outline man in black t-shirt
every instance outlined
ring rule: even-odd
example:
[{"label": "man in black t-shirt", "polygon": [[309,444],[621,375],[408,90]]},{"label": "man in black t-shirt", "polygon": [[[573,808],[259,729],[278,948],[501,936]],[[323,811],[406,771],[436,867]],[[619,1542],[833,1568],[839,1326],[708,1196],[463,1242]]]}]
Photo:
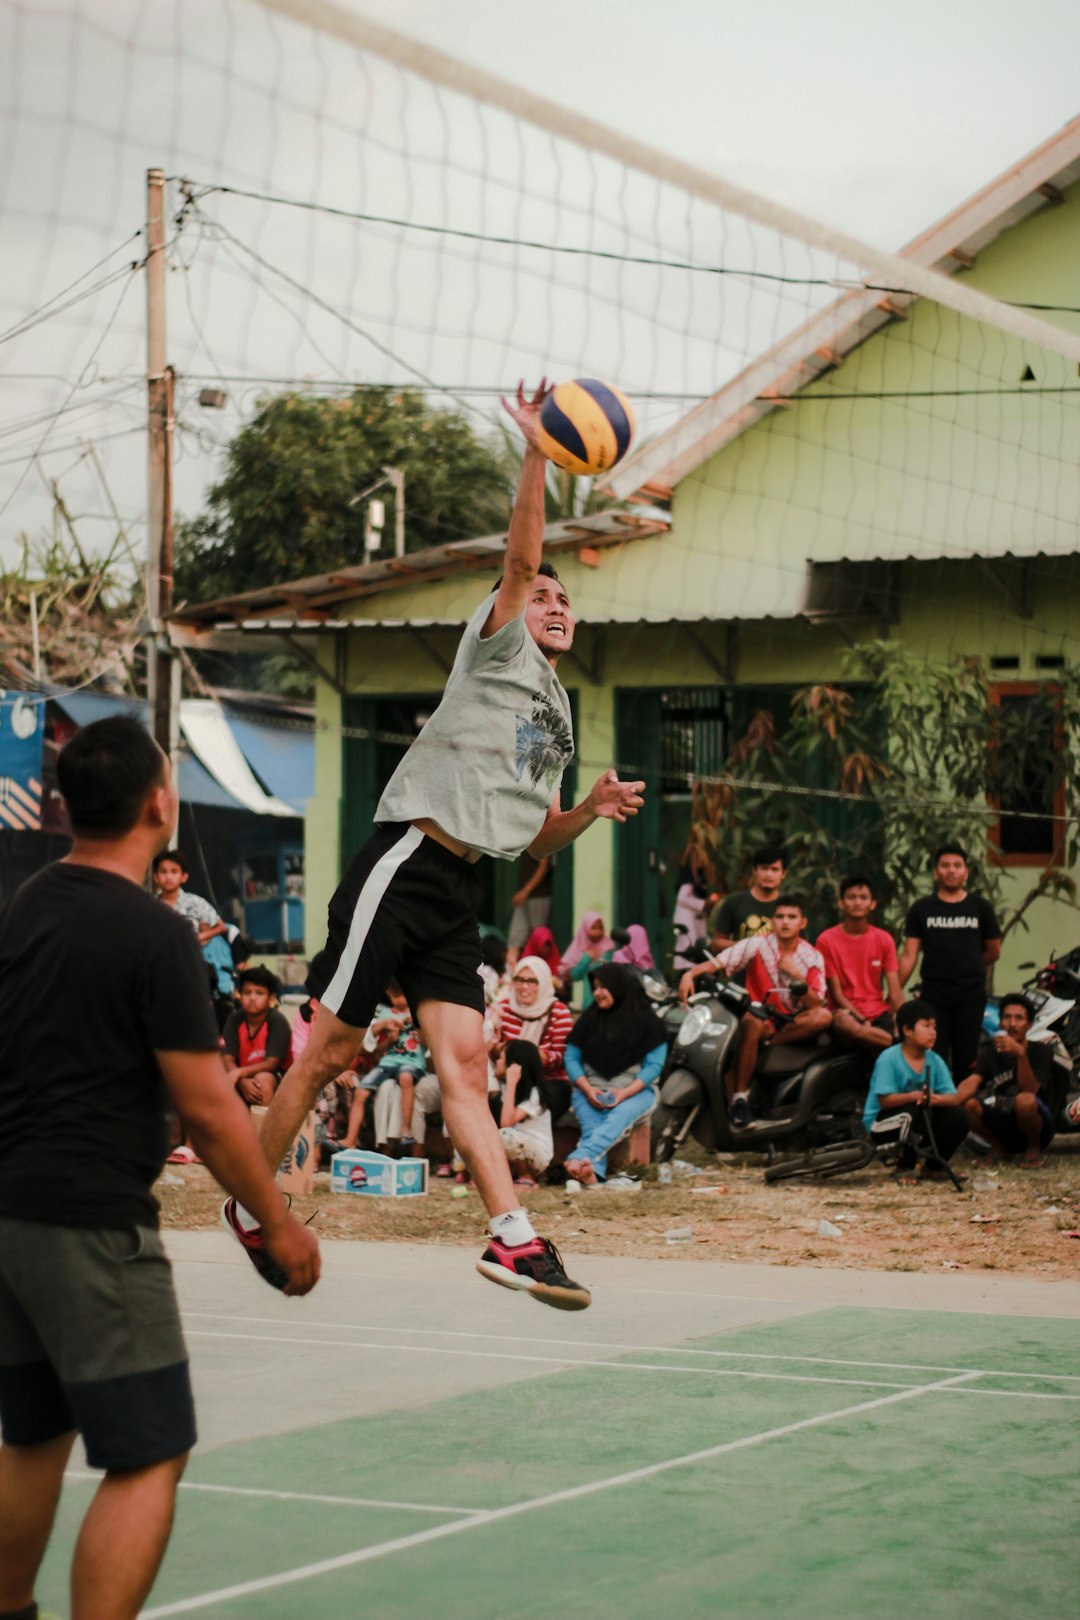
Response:
[{"label": "man in black t-shirt", "polygon": [[1054,1136],[1054,1100],[1058,1087],[1053,1046],[1050,1042],[1028,1040],[1033,1018],[1031,1005],[1023,993],[1012,993],[999,999],[1000,1027],[990,1047],[980,1055],[971,1074],[958,1086],[958,1094],[971,1119],[973,1131],[992,1142],[995,1159],[1007,1154],[1023,1154],[1022,1166],[1031,1170],[1045,1164],[1045,1150]]},{"label": "man in black t-shirt", "polygon": [[720,951],[741,940],[772,932],[772,920],[787,870],[787,859],[781,846],[767,845],[754,851],[751,858],[751,879],[748,888],[731,892],[714,909],[707,921],[712,951]]},{"label": "man in black t-shirt", "polygon": [[166,845],[178,808],[168,759],[136,721],[117,717],[79,731],[59,755],[58,778],[75,834],[70,855],[26,882],[0,915],[0,1615],[35,1615],[34,1588],[76,1433],[82,1433],[89,1465],[106,1471],[77,1542],[70,1579],[74,1615],[134,1616],[150,1590],[167,1543],[178,1482],[196,1433],[186,1353],[152,1188],[168,1152],[166,1113],[169,1097],[184,1117],[199,1153],[222,1183],[259,1210],[268,1248],[296,1294],[307,1293],[319,1277],[318,1249],[312,1234],[289,1215],[241,1102],[225,1075],[204,967],[190,922],[154,900],[141,886],[151,857]]},{"label": "man in black t-shirt", "polygon": [[899,961],[900,986],[909,982],[922,951],[922,996],[934,1005],[937,1017],[937,1051],[950,1063],[955,1081],[966,1078],[975,1060],[986,999],[986,969],[1000,958],[1002,930],[990,901],[967,890],[968,856],[959,844],[945,844],[935,852],[932,864],[937,886],[934,893],[915,902],[909,910],[905,925],[905,938]]}]

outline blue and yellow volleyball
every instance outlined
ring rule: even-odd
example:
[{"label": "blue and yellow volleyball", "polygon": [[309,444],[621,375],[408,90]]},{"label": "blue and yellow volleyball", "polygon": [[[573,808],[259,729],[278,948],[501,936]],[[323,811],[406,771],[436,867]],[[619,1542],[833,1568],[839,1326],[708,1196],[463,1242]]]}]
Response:
[{"label": "blue and yellow volleyball", "polygon": [[612,468],[628,450],[634,430],[633,412],[626,397],[612,385],[595,379],[582,378],[554,386],[540,409],[538,433],[539,446],[552,462],[563,470],[578,476],[593,476]]}]

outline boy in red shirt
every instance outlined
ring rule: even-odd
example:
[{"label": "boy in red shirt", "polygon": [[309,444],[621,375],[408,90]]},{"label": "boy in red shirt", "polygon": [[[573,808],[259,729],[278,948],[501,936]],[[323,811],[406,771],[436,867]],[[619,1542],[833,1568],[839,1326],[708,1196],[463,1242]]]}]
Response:
[{"label": "boy in red shirt", "polygon": [[891,1046],[895,1037],[895,1016],[904,999],[899,980],[897,951],[892,937],[869,920],[877,905],[873,885],[868,877],[860,873],[845,878],[840,885],[841,923],[822,932],[816,944],[824,958],[828,993],[836,1010],[833,1022],[834,1034],[847,1043],[877,1052]]},{"label": "boy in red shirt", "polygon": [[286,1017],[270,1005],[278,987],[277,979],[267,968],[257,965],[241,970],[238,986],[242,1010],[231,1014],[222,1033],[226,1069],[240,1096],[249,1105],[269,1105],[290,1057],[291,1031]]},{"label": "boy in red shirt", "polygon": [[[740,1130],[753,1122],[748,1093],[761,1045],[765,1042],[786,1043],[810,1040],[831,1025],[832,1016],[825,1004],[825,975],[822,954],[800,936],[807,923],[802,903],[797,897],[781,895],[776,902],[771,933],[745,938],[724,949],[717,958],[721,968],[730,975],[746,969],[746,987],[755,1001],[796,1016],[779,1027],[748,1012],[741,1018],[739,1045],[734,1065],[729,1065],[725,1075],[731,1125]],[[678,991],[683,1002],[692,993],[695,979],[716,970],[707,961],[684,973]],[[808,986],[804,994],[796,1000],[789,986],[800,981]]]}]

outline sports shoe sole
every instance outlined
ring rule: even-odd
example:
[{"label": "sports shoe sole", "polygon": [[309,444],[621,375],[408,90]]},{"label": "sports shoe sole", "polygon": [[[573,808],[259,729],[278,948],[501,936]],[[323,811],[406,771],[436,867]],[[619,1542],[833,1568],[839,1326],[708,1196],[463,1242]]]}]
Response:
[{"label": "sports shoe sole", "polygon": [[525,1291],[535,1299],[554,1308],[567,1311],[583,1310],[592,1304],[592,1296],[587,1290],[581,1289],[574,1290],[541,1283],[533,1279],[528,1279],[498,1263],[481,1261],[476,1262],[476,1268],[480,1275],[500,1286],[515,1291]]}]

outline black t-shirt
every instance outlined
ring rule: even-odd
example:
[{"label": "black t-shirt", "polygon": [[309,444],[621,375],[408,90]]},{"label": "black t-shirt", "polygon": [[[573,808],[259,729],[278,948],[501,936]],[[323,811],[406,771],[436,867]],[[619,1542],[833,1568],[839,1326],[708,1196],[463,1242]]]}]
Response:
[{"label": "black t-shirt", "polygon": [[104,1228],[157,1225],[157,1204],[150,1190],[168,1154],[167,1093],[154,1056],[155,1050],[216,1051],[219,1039],[203,961],[190,922],[122,876],[85,866],[58,862],[26,882],[0,914],[0,1214],[51,1224]]},{"label": "black t-shirt", "polygon": [[[1008,1052],[999,1053],[991,1044],[978,1058],[974,1070],[982,1079],[978,1094],[981,1098],[993,1095],[1014,1099],[1019,1090],[1015,1057]],[[1054,1112],[1062,1085],[1059,1081],[1052,1043],[1038,1040],[1029,1040],[1027,1047],[1028,1059],[1038,1087],[1038,1095]],[[1067,1071],[1061,1067],[1061,1079],[1067,1079]]]},{"label": "black t-shirt", "polygon": [[718,935],[735,941],[772,933],[772,919],[778,900],[763,901],[757,900],[748,888],[727,895],[714,910],[708,920],[709,936]]},{"label": "black t-shirt", "polygon": [[935,894],[916,901],[909,910],[905,925],[905,937],[919,940],[922,947],[922,982],[928,994],[932,988],[948,994],[960,995],[984,988],[986,971],[982,951],[987,942],[1001,938],[1001,929],[991,903],[980,895],[969,893],[962,902],[944,902]]},{"label": "black t-shirt", "polygon": [[248,1030],[246,1017],[242,1010],[229,1015],[222,1033],[223,1050],[234,1059],[240,1068],[253,1061],[260,1051],[266,1057],[288,1060],[291,1044],[291,1027],[286,1016],[276,1009],[269,1008],[262,1028],[258,1032],[253,1046],[248,1032],[248,1042],[251,1055],[243,1055],[241,1049],[241,1030]]}]

